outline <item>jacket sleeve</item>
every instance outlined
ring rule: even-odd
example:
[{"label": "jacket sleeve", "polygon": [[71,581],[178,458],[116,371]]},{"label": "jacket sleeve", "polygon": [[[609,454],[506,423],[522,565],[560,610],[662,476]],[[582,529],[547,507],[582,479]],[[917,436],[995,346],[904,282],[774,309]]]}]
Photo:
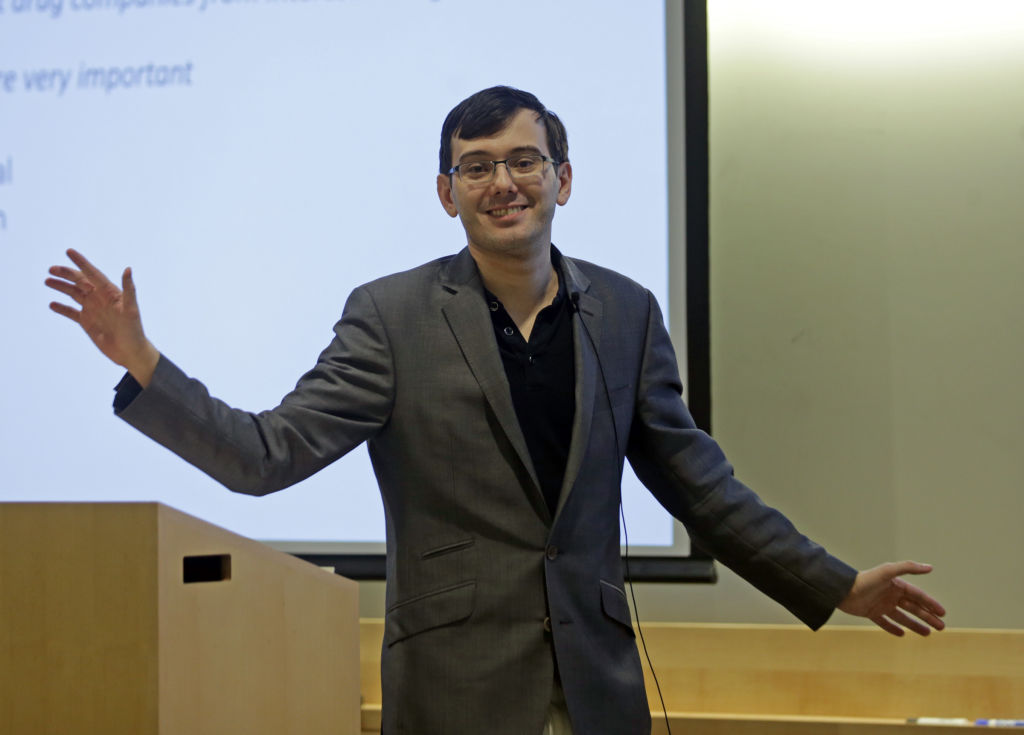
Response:
[{"label": "jacket sleeve", "polygon": [[371,294],[363,287],[352,293],[335,328],[335,336],[314,365],[275,409],[254,413],[234,408],[211,396],[202,382],[188,377],[166,357],[161,356],[151,383],[127,403],[115,400],[116,415],[234,491],[256,495],[271,493],[307,478],[374,435],[388,420],[394,396],[394,369],[386,331]]},{"label": "jacket sleeve", "polygon": [[626,453],[638,477],[672,515],[684,524],[694,541],[711,555],[791,611],[802,622],[815,629],[824,624],[852,586],[857,571],[826,552],[823,548],[800,533],[782,513],[764,503],[755,493],[734,477],[733,469],[716,442],[695,425],[681,397],[681,387],[674,353],[657,304],[650,295],[647,331],[633,423]]}]

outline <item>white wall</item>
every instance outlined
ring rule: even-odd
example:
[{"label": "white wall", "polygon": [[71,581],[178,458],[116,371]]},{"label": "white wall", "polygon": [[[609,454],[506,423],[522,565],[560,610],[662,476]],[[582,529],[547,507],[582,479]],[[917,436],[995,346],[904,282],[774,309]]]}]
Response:
[{"label": "white wall", "polygon": [[[947,605],[952,626],[1024,627],[1024,493],[1024,390],[1020,387],[1024,350],[1024,5],[1013,2],[808,2],[709,1],[713,426],[739,474],[813,536],[858,568],[908,556],[936,564],[936,572],[922,582]],[[786,622],[789,616],[725,573],[717,588],[641,588],[641,614],[654,619]]]}]

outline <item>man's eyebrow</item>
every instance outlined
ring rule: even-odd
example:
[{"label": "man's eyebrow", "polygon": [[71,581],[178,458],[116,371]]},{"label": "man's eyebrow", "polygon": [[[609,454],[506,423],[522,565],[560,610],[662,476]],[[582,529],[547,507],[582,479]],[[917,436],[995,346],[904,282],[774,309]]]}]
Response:
[{"label": "man's eyebrow", "polygon": [[[460,162],[470,158],[493,160],[489,158],[494,155],[493,152],[481,149],[476,149],[462,153],[459,159]],[[510,150],[508,155],[513,156],[517,154],[528,153],[533,153],[540,154],[543,152],[536,146],[530,145],[528,146],[519,146]]]}]

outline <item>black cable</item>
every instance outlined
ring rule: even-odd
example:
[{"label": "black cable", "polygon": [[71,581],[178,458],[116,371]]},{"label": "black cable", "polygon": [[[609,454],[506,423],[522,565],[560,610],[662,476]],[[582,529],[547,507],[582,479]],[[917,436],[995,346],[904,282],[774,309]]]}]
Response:
[{"label": "black cable", "polygon": [[[619,507],[624,539],[625,553],[623,559],[625,567],[625,575],[629,588],[633,606],[633,611],[644,654],[655,684],[665,720],[665,725],[668,735],[672,735],[666,707],[658,678],[648,652],[635,597],[635,592],[629,568],[629,550],[628,531],[624,511],[620,486],[620,498]],[[571,296],[572,304],[572,311],[579,316],[579,322],[582,326],[593,348],[597,362],[610,414],[616,450],[615,457],[616,466],[615,471],[621,475],[621,469],[618,462],[619,435],[617,429],[617,421],[612,404],[610,391],[597,346],[580,312],[579,305],[579,292],[573,292]]]}]

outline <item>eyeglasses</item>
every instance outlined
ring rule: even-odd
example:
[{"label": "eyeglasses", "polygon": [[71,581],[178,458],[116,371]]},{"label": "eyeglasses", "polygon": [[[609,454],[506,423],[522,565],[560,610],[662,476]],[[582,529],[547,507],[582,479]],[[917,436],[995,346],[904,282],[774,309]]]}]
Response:
[{"label": "eyeglasses", "polygon": [[505,164],[510,177],[514,179],[519,179],[534,175],[540,172],[545,162],[557,163],[553,158],[540,154],[523,154],[496,161],[471,161],[456,165],[449,169],[448,174],[458,174],[461,180],[473,183],[486,183],[492,180],[499,164]]}]

